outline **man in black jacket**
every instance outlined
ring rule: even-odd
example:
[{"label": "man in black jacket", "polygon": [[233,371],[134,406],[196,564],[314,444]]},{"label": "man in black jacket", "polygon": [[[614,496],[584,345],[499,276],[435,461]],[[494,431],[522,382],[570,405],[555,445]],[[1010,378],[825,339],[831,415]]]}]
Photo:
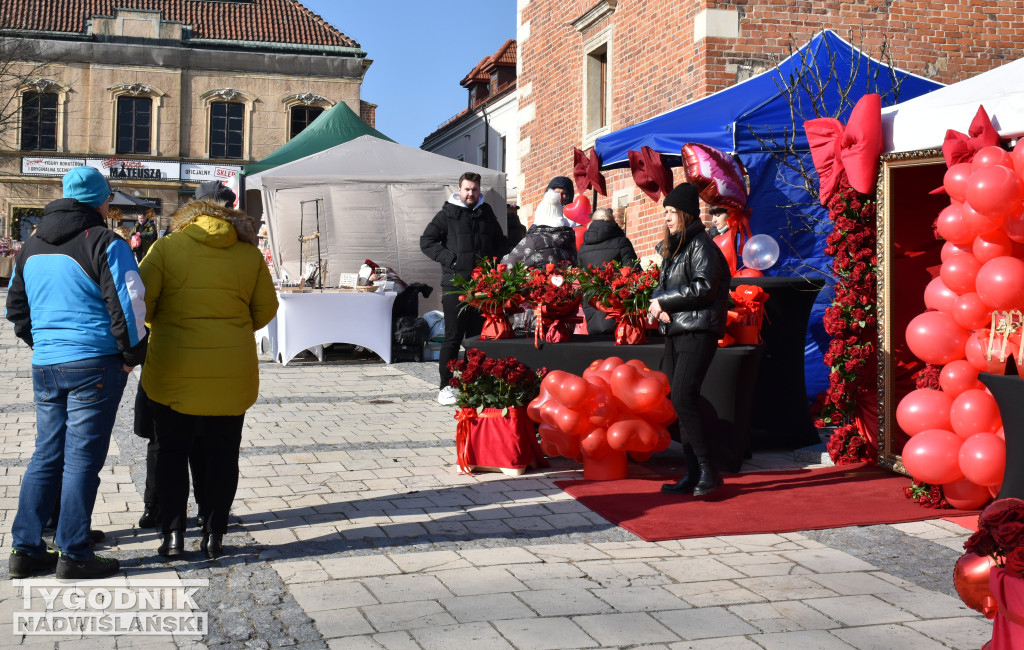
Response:
[{"label": "man in black jacket", "polygon": [[457,393],[449,384],[452,374],[447,367],[449,361],[458,357],[460,346],[465,337],[479,334],[483,321],[479,313],[471,309],[463,310],[457,294],[448,293],[455,290],[455,277],[469,278],[479,259],[503,256],[508,250],[506,237],[491,207],[483,201],[479,174],[467,171],[459,178],[459,191],[451,196],[428,225],[420,239],[420,246],[423,253],[441,265],[442,307],[444,313],[445,335],[439,358],[440,382],[439,403],[443,405],[455,405]]}]

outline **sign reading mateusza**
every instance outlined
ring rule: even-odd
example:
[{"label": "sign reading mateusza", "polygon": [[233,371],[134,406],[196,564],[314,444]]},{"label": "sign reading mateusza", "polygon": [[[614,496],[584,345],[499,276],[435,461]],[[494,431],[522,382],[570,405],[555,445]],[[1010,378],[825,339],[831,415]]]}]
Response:
[{"label": "sign reading mateusza", "polygon": [[13,635],[152,635],[205,636],[208,631],[208,613],[200,611],[195,599],[200,589],[208,587],[209,581],[205,579],[179,580],[175,579],[151,580],[121,578],[80,582],[46,579],[13,580],[13,585],[21,590],[21,607],[13,613]]}]

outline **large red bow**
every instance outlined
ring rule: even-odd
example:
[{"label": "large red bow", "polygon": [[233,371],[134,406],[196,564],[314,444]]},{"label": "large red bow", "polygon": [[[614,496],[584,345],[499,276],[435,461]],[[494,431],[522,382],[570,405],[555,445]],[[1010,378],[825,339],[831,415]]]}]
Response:
[{"label": "large red bow", "polygon": [[942,149],[947,168],[959,163],[971,162],[978,151],[987,146],[997,146],[1001,143],[999,136],[983,106],[980,106],[969,128],[967,135],[951,129],[947,130]]},{"label": "large red bow", "polygon": [[667,195],[673,188],[672,171],[664,165],[660,153],[645,145],[639,152],[631,150],[628,151],[628,158],[633,178],[638,187],[654,201],[658,201],[661,195]]},{"label": "large red bow", "polygon": [[876,184],[879,159],[883,150],[881,122],[881,97],[875,93],[863,96],[855,106],[845,127],[835,118],[820,118],[809,120],[804,123],[813,161],[819,176],[819,192],[821,205],[827,205],[837,189],[841,173],[845,169],[850,185],[857,191],[863,194],[872,193]]},{"label": "large red bow", "polygon": [[594,149],[590,149],[590,156],[574,146],[574,165],[573,174],[578,193],[582,194],[589,189],[592,188],[602,195],[607,196],[605,179],[600,172],[600,160]]}]

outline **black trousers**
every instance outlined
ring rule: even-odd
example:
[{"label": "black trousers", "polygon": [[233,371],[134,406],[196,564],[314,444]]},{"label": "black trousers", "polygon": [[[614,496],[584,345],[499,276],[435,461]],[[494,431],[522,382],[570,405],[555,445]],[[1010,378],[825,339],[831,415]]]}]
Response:
[{"label": "black trousers", "polygon": [[442,295],[442,308],[444,316],[445,336],[439,352],[440,388],[448,387],[452,374],[447,367],[449,361],[458,358],[460,346],[466,337],[480,335],[483,323],[483,318],[475,308],[468,307],[462,311],[463,303],[458,300],[459,295]]},{"label": "black trousers", "polygon": [[[191,475],[193,492],[200,516],[208,514],[203,493],[206,466],[205,452],[201,443],[194,443],[188,455],[188,463]],[[144,503],[149,506],[159,506],[159,500],[157,485],[157,458],[159,451],[159,445],[155,435],[148,440],[147,446],[146,469],[147,469],[144,493]]]},{"label": "black trousers", "polygon": [[681,438],[688,453],[692,452],[700,462],[712,462],[712,446],[708,434],[708,428],[701,413],[700,404],[701,388],[718,347],[718,338],[708,331],[694,331],[666,337],[663,370],[670,379],[671,399],[679,421]]},{"label": "black trousers", "polygon": [[156,402],[151,402],[153,407],[154,432],[159,448],[156,460],[156,485],[163,533],[185,529],[189,483],[189,454],[195,445],[202,451],[206,461],[205,470],[201,479],[203,500],[208,516],[203,533],[226,534],[229,512],[236,492],[239,474],[238,462],[244,414],[235,416],[200,416],[183,414]]}]

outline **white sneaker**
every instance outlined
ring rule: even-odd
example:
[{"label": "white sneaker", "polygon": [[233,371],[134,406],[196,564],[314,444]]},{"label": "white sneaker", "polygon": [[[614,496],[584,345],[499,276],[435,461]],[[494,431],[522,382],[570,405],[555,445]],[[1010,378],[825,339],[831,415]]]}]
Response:
[{"label": "white sneaker", "polygon": [[446,406],[455,405],[458,400],[458,391],[454,388],[450,386],[446,386],[439,391],[437,399],[439,404]]}]

